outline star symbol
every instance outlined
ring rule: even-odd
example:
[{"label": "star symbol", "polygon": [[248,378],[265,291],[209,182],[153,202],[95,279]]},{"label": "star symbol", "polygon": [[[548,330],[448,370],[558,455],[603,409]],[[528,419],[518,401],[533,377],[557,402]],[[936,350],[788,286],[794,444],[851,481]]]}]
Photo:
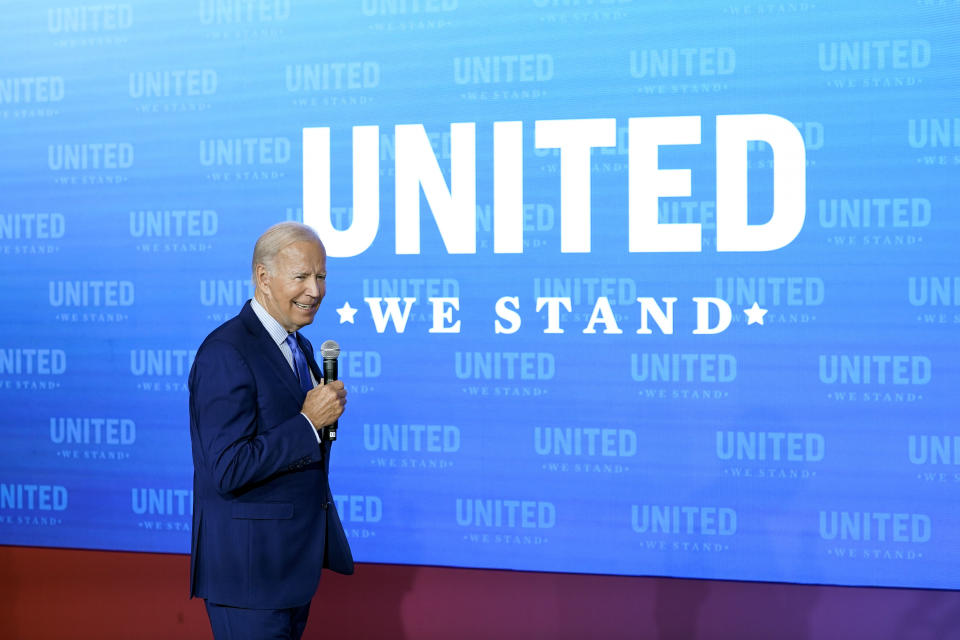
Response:
[{"label": "star symbol", "polygon": [[358,310],[350,306],[349,302],[345,302],[344,305],[336,310],[340,317],[339,319],[341,324],[347,323],[354,324],[354,317]]},{"label": "star symbol", "polygon": [[752,307],[743,311],[747,316],[748,320],[747,325],[755,324],[763,325],[764,323],[763,318],[768,310],[760,308],[757,302],[754,303]]}]

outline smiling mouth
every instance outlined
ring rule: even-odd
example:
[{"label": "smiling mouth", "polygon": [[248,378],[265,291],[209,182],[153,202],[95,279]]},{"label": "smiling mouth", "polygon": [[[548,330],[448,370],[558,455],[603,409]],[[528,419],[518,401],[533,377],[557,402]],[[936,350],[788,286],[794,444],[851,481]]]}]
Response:
[{"label": "smiling mouth", "polygon": [[306,311],[315,308],[316,304],[312,304],[308,305],[302,304],[295,301],[292,302],[299,308]]}]

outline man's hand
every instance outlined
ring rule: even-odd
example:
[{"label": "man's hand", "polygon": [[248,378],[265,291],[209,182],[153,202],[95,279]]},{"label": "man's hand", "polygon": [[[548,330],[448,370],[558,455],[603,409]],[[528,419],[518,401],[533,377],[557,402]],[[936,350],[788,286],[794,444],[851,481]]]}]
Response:
[{"label": "man's hand", "polygon": [[343,412],[346,401],[346,391],[342,381],[332,381],[328,384],[315,386],[306,396],[302,410],[318,431],[323,427],[333,424]]}]

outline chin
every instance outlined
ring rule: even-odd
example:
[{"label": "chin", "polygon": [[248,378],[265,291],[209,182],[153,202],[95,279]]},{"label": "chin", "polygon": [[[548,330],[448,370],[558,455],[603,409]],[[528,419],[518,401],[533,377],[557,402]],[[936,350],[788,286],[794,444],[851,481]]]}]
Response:
[{"label": "chin", "polygon": [[297,320],[304,325],[311,324],[314,320],[316,313],[316,309],[308,312],[301,311],[297,316]]}]

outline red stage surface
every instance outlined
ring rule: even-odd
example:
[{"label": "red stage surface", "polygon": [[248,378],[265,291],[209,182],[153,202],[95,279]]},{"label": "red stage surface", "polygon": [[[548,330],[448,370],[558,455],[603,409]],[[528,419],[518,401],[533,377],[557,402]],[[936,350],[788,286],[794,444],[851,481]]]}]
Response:
[{"label": "red stage surface", "polygon": [[[804,639],[939,640],[960,637],[960,596],[957,592],[813,586],[589,575],[555,574],[362,564],[352,578],[326,572],[313,603],[305,638],[417,639],[517,638],[760,639]],[[212,637],[201,601],[187,599],[188,556],[12,547],[0,547],[0,638],[12,640],[117,639],[207,639]]]}]

